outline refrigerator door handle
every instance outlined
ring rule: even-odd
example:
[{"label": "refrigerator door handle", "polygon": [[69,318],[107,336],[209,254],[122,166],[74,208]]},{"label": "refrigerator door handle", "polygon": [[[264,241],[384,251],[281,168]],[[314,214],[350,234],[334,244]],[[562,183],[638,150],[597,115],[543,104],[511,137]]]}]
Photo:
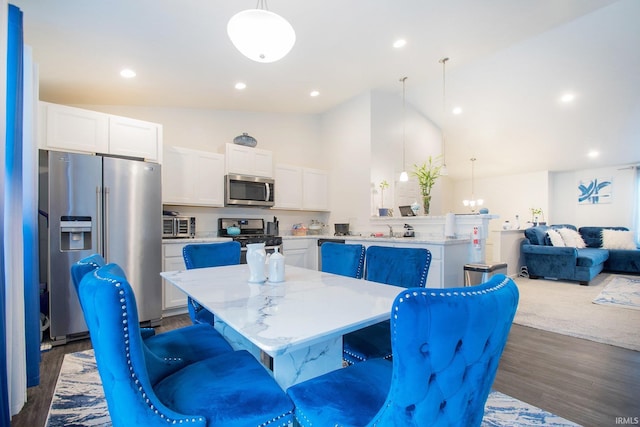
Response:
[{"label": "refrigerator door handle", "polygon": [[97,246],[95,251],[103,256],[102,233],[100,227],[102,223],[102,187],[98,186],[96,188],[96,219],[95,223],[96,239]]},{"label": "refrigerator door handle", "polygon": [[104,256],[106,262],[110,262],[109,251],[109,198],[110,188],[105,186],[104,189],[104,208],[103,212],[104,219],[103,224],[103,238],[104,244],[103,248]]}]

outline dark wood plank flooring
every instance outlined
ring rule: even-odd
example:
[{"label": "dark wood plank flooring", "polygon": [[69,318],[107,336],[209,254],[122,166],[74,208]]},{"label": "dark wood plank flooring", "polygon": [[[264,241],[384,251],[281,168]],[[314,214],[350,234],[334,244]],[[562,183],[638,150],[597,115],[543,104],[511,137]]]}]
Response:
[{"label": "dark wood plank flooring", "polygon": [[[640,353],[625,349],[539,330],[514,324],[509,339],[494,385],[495,389],[582,425],[590,427],[616,426],[616,417],[640,417]],[[41,385],[28,389],[28,400],[22,411],[12,418],[11,427],[33,427],[44,426],[64,354],[91,348],[90,340],[83,340],[56,347],[43,354],[41,365]],[[190,321],[187,314],[164,319],[162,326],[157,328],[158,332],[188,325]]]}]

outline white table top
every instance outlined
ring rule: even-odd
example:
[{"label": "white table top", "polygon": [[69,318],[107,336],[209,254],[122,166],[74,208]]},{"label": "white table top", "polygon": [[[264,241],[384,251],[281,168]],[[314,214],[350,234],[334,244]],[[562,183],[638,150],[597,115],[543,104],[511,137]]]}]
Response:
[{"label": "white table top", "polygon": [[249,271],[248,264],[230,266],[196,269],[160,273],[164,278],[189,295],[210,311],[219,319],[237,331],[266,353],[273,357],[342,335],[389,318],[394,299],[404,288],[286,265],[285,282],[256,284],[248,283]]}]

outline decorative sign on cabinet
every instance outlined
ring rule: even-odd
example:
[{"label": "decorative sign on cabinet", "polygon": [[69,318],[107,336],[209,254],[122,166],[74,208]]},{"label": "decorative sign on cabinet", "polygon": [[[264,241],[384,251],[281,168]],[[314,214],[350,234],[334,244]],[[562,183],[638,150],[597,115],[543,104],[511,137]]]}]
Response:
[{"label": "decorative sign on cabinet", "polygon": [[153,162],[162,163],[162,126],[155,123],[123,117],[72,107],[44,102],[40,102],[39,125],[42,130],[38,133],[43,136],[39,144],[41,148],[77,152],[110,154],[141,158]]},{"label": "decorative sign on cabinet", "polygon": [[195,150],[179,147],[166,146],[164,150],[163,181],[163,204],[170,204],[200,206],[214,206],[219,207],[224,206],[224,155],[216,153]]},{"label": "decorative sign on cabinet", "polygon": [[273,178],[273,154],[271,151],[244,146],[236,144],[227,143],[225,152],[226,156],[226,174],[237,174]]}]

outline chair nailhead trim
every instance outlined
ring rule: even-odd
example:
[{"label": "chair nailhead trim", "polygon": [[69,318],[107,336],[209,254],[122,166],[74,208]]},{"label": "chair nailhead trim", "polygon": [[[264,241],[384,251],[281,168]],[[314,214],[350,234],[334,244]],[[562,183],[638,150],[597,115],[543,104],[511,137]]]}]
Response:
[{"label": "chair nailhead trim", "polygon": [[138,388],[140,395],[149,408],[151,410],[162,419],[166,419],[167,422],[175,424],[177,422],[181,424],[184,422],[187,423],[204,422],[205,418],[201,417],[178,419],[173,419],[160,412],[151,401],[139,380],[134,370],[132,361],[130,357],[130,347],[128,323],[128,315],[126,303],[125,293],[120,282],[114,279],[102,277],[98,275],[98,270],[95,271],[95,277],[101,280],[106,281],[112,284],[117,288],[121,288],[118,292],[119,298],[119,302],[121,303],[124,344],[125,344],[125,352],[131,377]]}]

